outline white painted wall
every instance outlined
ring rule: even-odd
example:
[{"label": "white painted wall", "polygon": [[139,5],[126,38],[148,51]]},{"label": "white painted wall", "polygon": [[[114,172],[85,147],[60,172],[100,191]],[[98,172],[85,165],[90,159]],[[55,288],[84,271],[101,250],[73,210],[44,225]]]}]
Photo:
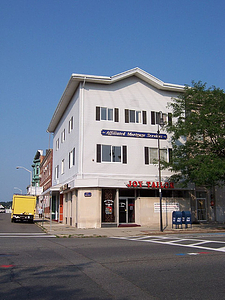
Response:
[{"label": "white painted wall", "polygon": [[[66,110],[55,131],[53,139],[53,167],[52,178],[53,186],[58,184],[62,184],[67,183],[73,179],[75,175],[78,171],[79,163],[78,157],[79,149],[79,89],[78,89]],[[75,146],[76,152],[76,159],[75,166],[69,169],[69,153]],[[59,164],[59,179],[55,181],[55,167]],[[69,121],[73,116],[73,129],[69,134],[68,130],[69,126]],[[65,159],[64,174],[61,174],[61,160]],[[61,139],[61,133],[65,128],[65,140],[62,144]],[[59,150],[56,151],[56,140],[59,139]]]},{"label": "white painted wall", "polygon": [[[157,140],[125,137],[101,136],[101,129],[109,129],[130,131],[149,132],[157,133],[158,125],[151,125],[151,111],[161,111],[165,113],[169,112],[167,105],[171,101],[171,97],[175,96],[175,93],[156,90],[136,77],[132,77],[116,83],[112,85],[98,85],[86,83],[84,93],[84,141],[83,164],[83,178],[103,178],[106,182],[106,178],[115,178],[127,180],[131,178],[157,180],[158,176],[158,167],[155,165],[144,165],[144,147],[153,147],[157,148]],[[96,146],[98,143],[116,146],[127,145],[128,157],[128,164],[116,163],[108,163],[104,162],[100,163],[96,163]],[[119,107],[119,122],[107,121],[96,121],[96,106],[112,108]],[[147,124],[125,123],[125,109],[143,110],[147,111]],[[161,148],[169,148],[169,140],[160,140]],[[163,171],[162,174],[167,177],[170,173]]]},{"label": "white painted wall", "polygon": [[[80,85],[68,106],[55,131],[53,141],[53,185],[75,182],[70,186],[99,186],[101,181],[102,186],[125,187],[124,183],[130,180],[143,180],[158,181],[158,165],[144,165],[144,147],[153,147],[157,148],[157,139],[104,136],[101,135],[101,129],[109,129],[129,131],[148,132],[156,133],[159,125],[151,125],[151,111],[161,111],[164,113],[169,113],[168,104],[173,96],[177,96],[175,92],[161,91],[156,89],[136,77],[131,77],[110,85],[87,83]],[[96,162],[96,144],[103,144],[117,146],[127,145],[127,164],[117,163]],[[96,106],[111,108],[119,108],[119,122],[109,121],[96,121]],[[147,124],[129,123],[125,123],[125,109],[143,110],[147,111]],[[76,164],[70,170],[68,167],[68,155],[74,146],[76,150]],[[168,140],[160,140],[160,148],[169,148],[169,137]],[[72,116],[74,123],[72,132],[68,134],[68,127],[69,121]],[[59,179],[55,180],[55,166],[59,164]],[[61,143],[61,133],[65,128],[66,134],[65,142]],[[65,161],[65,172],[61,175],[61,162],[63,158]],[[162,171],[162,178],[171,175],[166,171]],[[56,141],[59,137],[59,150],[56,151]]]},{"label": "white painted wall", "polygon": [[[158,210],[155,210],[154,205],[155,203],[159,203],[159,198],[155,197],[151,198],[152,197],[138,197],[135,202],[135,206],[136,212],[135,214],[136,218],[136,223],[141,225],[144,226],[148,226],[154,228],[160,225],[160,214]],[[179,211],[189,211],[190,207],[190,203],[186,200],[188,199],[178,198],[167,198],[162,199],[162,204],[166,205],[166,202],[168,206],[175,203],[179,204]],[[168,212],[163,212],[162,215],[163,225],[163,229],[167,224],[169,229],[172,227],[172,213],[168,208]]]}]

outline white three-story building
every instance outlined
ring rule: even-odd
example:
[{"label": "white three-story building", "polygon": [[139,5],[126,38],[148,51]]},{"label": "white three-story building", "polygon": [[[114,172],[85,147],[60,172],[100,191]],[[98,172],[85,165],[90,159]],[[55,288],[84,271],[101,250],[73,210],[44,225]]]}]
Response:
[{"label": "white three-story building", "polygon": [[48,131],[54,134],[53,143],[53,168],[52,205],[55,219],[69,225],[81,228],[94,228],[104,226],[139,225],[151,226],[159,224],[159,189],[162,189],[162,203],[163,225],[171,224],[171,215],[173,210],[190,210],[191,204],[188,190],[178,189],[169,179],[171,172],[163,170],[159,173],[158,162],[158,148],[162,159],[169,160],[171,151],[170,138],[159,125],[160,117],[165,122],[172,122],[172,115],[167,104],[182,91],[184,87],[180,85],[165,83],[140,69],[136,68],[111,77],[72,74],[70,79],[54,113],[48,128]]}]

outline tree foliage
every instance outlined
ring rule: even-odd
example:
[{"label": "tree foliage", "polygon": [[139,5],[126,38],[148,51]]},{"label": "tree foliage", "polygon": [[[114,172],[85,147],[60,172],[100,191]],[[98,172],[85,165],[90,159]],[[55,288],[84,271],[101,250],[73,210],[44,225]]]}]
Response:
[{"label": "tree foliage", "polygon": [[225,94],[223,90],[215,87],[210,88],[206,88],[206,85],[201,82],[192,82],[192,87],[186,86],[183,93],[176,98],[169,104],[172,108],[173,114],[173,124],[166,124],[166,130],[172,134],[172,160],[168,163],[164,163],[164,167],[168,168],[172,171],[177,172],[173,176],[173,180],[179,181],[184,183],[191,182],[197,185],[211,186],[225,182]]}]

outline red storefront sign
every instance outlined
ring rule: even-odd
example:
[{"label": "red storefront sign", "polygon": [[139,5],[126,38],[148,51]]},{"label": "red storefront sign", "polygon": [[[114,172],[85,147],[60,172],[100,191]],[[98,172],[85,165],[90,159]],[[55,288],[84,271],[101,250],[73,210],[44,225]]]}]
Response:
[{"label": "red storefront sign", "polygon": [[129,181],[129,183],[127,185],[128,188],[143,188],[141,187],[154,188],[158,189],[161,188],[170,188],[174,189],[174,183],[172,182],[164,182],[166,183],[160,182],[153,182],[147,181],[145,182],[141,181],[137,181],[133,180],[135,181]]}]

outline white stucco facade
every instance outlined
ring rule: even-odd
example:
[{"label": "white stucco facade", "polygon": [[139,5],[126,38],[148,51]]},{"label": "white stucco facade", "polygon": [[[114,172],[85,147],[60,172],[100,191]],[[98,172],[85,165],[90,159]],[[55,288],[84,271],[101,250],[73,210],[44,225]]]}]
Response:
[{"label": "white stucco facade", "polygon": [[[122,223],[131,223],[148,226],[159,224],[159,213],[157,209],[159,173],[157,164],[153,163],[153,158],[157,158],[158,141],[157,137],[158,123],[157,118],[160,112],[167,123],[170,113],[168,103],[183,90],[183,86],[167,84],[138,68],[136,68],[111,77],[107,77],[73,74],[70,79],[56,109],[47,131],[54,133],[53,144],[53,190],[60,206],[62,216],[61,221],[67,224],[81,228],[100,227],[108,223],[118,226]],[[171,223],[171,213],[174,205],[178,204],[180,210],[190,210],[190,202],[188,191],[178,191],[169,182],[170,171],[162,170],[161,175],[162,188],[166,191],[163,196],[163,201],[168,205],[166,211],[163,210],[163,221]],[[160,127],[160,134],[164,134],[164,138],[160,139],[160,148],[165,159],[169,160],[170,138]]]}]

